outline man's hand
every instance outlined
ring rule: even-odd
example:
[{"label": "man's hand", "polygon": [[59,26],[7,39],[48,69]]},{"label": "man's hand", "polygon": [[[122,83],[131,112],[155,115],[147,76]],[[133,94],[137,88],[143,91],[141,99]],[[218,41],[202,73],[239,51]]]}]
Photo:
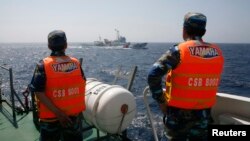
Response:
[{"label": "man's hand", "polygon": [[62,127],[66,128],[72,126],[73,124],[72,120],[62,111],[58,109],[55,114],[56,114],[57,117]]},{"label": "man's hand", "polygon": [[44,93],[40,92],[37,92],[35,93],[38,99],[49,109],[56,115],[59,121],[63,128],[64,126],[65,128],[68,127],[72,126],[73,123],[72,122],[70,118],[62,111],[51,102],[51,101]]},{"label": "man's hand", "polygon": [[167,111],[167,105],[165,103],[161,103],[160,105],[159,103],[159,106],[163,114],[166,115]]}]

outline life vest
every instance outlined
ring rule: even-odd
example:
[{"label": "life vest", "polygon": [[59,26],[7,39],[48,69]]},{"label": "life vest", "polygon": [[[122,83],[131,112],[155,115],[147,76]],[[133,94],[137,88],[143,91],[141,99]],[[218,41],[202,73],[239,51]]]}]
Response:
[{"label": "life vest", "polygon": [[180,52],[180,62],[175,70],[170,70],[166,76],[166,93],[165,97],[167,101],[167,105],[179,108],[188,109],[199,109],[210,108],[215,104],[216,96],[217,91],[221,77],[221,74],[223,70],[224,58],[223,60],[222,52],[219,47],[213,44],[209,44],[202,41],[197,41],[191,40],[178,45]]},{"label": "life vest", "polygon": [[[82,76],[80,64],[78,60],[72,57],[65,56],[61,57],[55,57],[51,56],[44,59],[43,59],[46,77],[45,94],[56,106],[67,114],[67,115],[72,116],[76,115],[85,110],[85,88],[86,80],[84,80]],[[42,102],[39,102],[39,115],[40,119],[53,118],[57,117],[56,116],[53,112],[48,109]]]}]

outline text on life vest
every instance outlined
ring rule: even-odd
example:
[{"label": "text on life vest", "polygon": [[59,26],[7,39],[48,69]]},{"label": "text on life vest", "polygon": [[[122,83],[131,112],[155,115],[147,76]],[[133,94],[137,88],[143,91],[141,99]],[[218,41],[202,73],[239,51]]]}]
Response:
[{"label": "text on life vest", "polygon": [[73,88],[63,89],[59,89],[53,90],[53,97],[58,98],[63,97],[67,95],[69,96],[76,95],[80,93],[79,90],[79,88],[77,87]]},{"label": "text on life vest", "polygon": [[205,86],[209,87],[218,86],[219,80],[219,78],[195,78],[191,77],[189,78],[188,79],[188,86],[196,86],[198,87]]}]

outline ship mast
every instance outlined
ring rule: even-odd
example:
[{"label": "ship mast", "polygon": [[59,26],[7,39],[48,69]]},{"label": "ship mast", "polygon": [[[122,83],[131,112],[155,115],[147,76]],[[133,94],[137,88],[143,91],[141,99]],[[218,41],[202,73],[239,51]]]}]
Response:
[{"label": "ship mast", "polygon": [[120,39],[119,30],[115,29],[117,36],[117,40],[119,40]]},{"label": "ship mast", "polygon": [[101,36],[99,34],[99,41],[101,41]]}]

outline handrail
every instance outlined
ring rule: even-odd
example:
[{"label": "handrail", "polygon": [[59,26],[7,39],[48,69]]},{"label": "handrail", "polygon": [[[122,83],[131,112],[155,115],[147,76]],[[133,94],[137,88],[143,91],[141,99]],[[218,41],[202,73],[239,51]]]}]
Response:
[{"label": "handrail", "polygon": [[151,127],[153,131],[154,139],[155,141],[159,141],[157,134],[156,129],[154,125],[154,124],[151,112],[147,98],[147,96],[149,93],[149,86],[148,86],[144,89],[143,93],[144,99],[144,103],[146,107],[147,111],[147,113],[150,123]]},{"label": "handrail", "polygon": [[18,128],[16,115],[15,108],[16,108],[15,103],[15,97],[16,97],[18,101],[25,110],[27,112],[28,110],[26,106],[25,108],[25,106],[16,92],[14,88],[13,81],[13,74],[12,69],[11,67],[7,67],[0,65],[0,68],[5,70],[8,71],[9,75],[9,79],[10,91],[10,102],[7,101],[9,100],[3,100],[2,97],[2,91],[0,91],[1,97],[0,96],[1,100],[0,98],[1,104],[1,108],[3,108],[2,106],[2,102],[6,102],[9,107],[10,105],[10,107],[12,111],[12,119],[9,118],[8,114],[5,113],[4,110],[1,109],[2,114],[6,116],[13,125],[14,127]]},{"label": "handrail", "polygon": [[4,66],[0,65],[1,68],[7,70],[8,70],[10,69]]}]

